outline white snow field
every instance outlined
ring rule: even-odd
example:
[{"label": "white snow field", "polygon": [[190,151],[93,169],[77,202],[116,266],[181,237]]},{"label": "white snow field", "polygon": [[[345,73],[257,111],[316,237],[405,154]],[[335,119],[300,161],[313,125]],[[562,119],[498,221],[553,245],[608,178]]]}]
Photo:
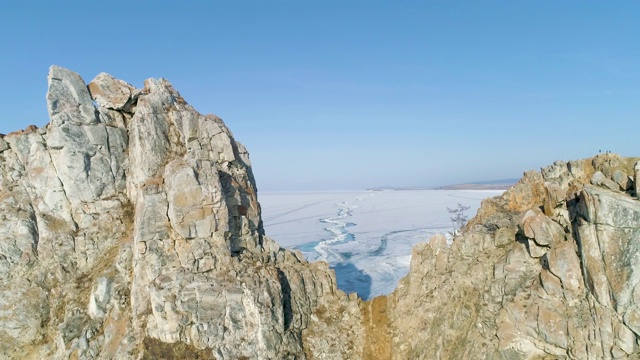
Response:
[{"label": "white snow field", "polygon": [[471,207],[466,213],[470,219],[474,216],[483,199],[501,194],[503,190],[398,190],[392,191],[274,192],[263,192],[258,195],[266,234],[286,248],[300,250],[308,261],[325,260],[336,272],[338,287],[348,293],[357,292],[361,298],[366,299],[393,292],[399,279],[408,272],[412,248],[416,243],[428,240],[434,234],[451,232],[453,228],[447,208],[455,208],[458,203]]}]

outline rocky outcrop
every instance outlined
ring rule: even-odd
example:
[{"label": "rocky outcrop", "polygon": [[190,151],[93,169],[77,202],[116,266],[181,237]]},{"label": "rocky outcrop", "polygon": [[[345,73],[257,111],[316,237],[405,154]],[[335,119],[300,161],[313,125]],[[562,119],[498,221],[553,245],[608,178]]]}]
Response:
[{"label": "rocky outcrop", "polygon": [[477,215],[449,248],[440,236],[415,248],[409,274],[389,298],[388,312],[391,320],[387,335],[392,341],[391,359],[475,359],[479,358],[494,359],[602,359],[639,358],[638,342],[639,338],[640,266],[640,203],[634,190],[637,178],[638,158],[622,158],[610,153],[590,159],[570,162],[557,162],[541,171],[527,173],[521,181],[503,195],[484,202]]},{"label": "rocky outcrop", "polygon": [[364,302],[337,289],[335,275],[324,262],[307,263],[298,252],[285,251],[264,234],[256,188],[247,152],[217,116],[198,114],[165,79],[148,79],[142,90],[103,73],[86,85],[79,75],[54,65],[50,70],[47,100],[51,121],[45,128],[31,127],[0,138],[0,357],[12,359],[159,359],[163,358],[234,359],[636,359],[640,358],[640,203],[637,198],[640,181],[640,159],[604,154],[590,159],[555,163],[539,172],[529,172],[502,196],[484,201],[477,215],[451,243],[442,235],[414,248],[410,271],[392,294]]},{"label": "rocky outcrop", "polygon": [[[64,359],[159,358],[265,359],[316,358],[321,355],[336,358],[358,358],[363,335],[350,325],[361,322],[357,299],[337,290],[335,276],[324,263],[307,264],[300,254],[283,250],[264,234],[255,184],[247,151],[235,139],[219,117],[197,113],[165,79],[149,79],[142,90],[102,73],[87,86],[78,74],[54,65],[49,71],[47,101],[51,121],[46,128],[34,128],[0,137],[0,358]],[[351,330],[348,340],[340,336]]]}]

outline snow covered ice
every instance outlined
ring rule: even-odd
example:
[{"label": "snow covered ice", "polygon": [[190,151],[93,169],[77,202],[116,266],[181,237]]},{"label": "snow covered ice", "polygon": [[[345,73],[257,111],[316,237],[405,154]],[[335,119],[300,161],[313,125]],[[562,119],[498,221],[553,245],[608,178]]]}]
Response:
[{"label": "snow covered ice", "polygon": [[264,192],[259,195],[266,234],[286,248],[300,250],[308,261],[325,260],[336,272],[338,287],[347,293],[356,292],[361,298],[366,299],[392,292],[402,276],[406,275],[409,269],[411,250],[416,243],[426,241],[435,234],[452,232],[453,227],[447,208],[455,208],[458,203],[470,207],[466,214],[469,218],[474,216],[483,199],[501,194],[503,190],[404,190],[400,191],[344,191],[322,192]]}]

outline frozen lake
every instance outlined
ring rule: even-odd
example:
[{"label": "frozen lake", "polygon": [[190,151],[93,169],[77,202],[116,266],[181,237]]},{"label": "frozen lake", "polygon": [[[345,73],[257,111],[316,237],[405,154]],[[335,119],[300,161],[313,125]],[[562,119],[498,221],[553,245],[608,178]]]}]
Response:
[{"label": "frozen lake", "polygon": [[453,228],[447,208],[455,208],[458,202],[471,208],[466,212],[469,218],[474,216],[482,199],[502,194],[502,190],[400,190],[394,191],[293,192],[260,192],[259,197],[266,234],[277,241],[282,247],[300,250],[308,261],[325,260],[336,272],[338,287],[348,293],[355,292],[364,300],[393,291],[399,279],[408,272],[412,247],[417,243],[428,240],[433,234],[450,232]]}]

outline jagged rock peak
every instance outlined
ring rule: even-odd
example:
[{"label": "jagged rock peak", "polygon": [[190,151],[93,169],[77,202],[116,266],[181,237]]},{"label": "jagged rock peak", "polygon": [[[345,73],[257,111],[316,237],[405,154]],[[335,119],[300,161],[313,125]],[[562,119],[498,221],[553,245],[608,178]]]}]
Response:
[{"label": "jagged rock peak", "polygon": [[[232,359],[247,358],[278,359],[309,358],[322,353],[344,358],[357,357],[361,337],[356,330],[348,342],[338,336],[351,323],[360,323],[357,301],[336,289],[335,276],[325,264],[307,264],[300,255],[282,249],[264,234],[255,184],[247,151],[235,139],[222,120],[213,115],[200,115],[165,79],[148,79],[140,90],[103,72],[87,85],[77,73],[54,65],[49,71],[47,104],[51,120],[47,126],[0,136],[0,358],[69,359],[119,358],[130,359],[166,357]],[[340,306],[344,311],[339,315],[313,316],[316,312]],[[336,334],[334,338],[317,336],[324,333]]]},{"label": "jagged rock peak", "polygon": [[59,126],[69,122],[75,125],[94,124],[98,122],[96,108],[93,106],[91,97],[83,80],[78,74],[64,68],[55,65],[50,67],[48,78],[48,82],[47,103],[52,125]]}]

